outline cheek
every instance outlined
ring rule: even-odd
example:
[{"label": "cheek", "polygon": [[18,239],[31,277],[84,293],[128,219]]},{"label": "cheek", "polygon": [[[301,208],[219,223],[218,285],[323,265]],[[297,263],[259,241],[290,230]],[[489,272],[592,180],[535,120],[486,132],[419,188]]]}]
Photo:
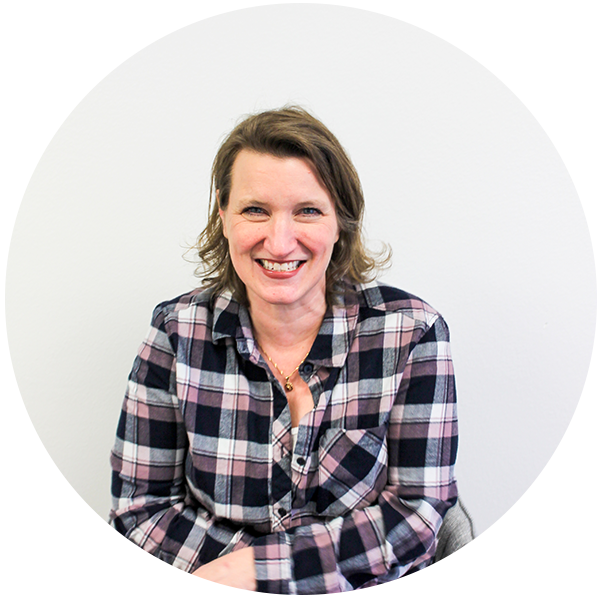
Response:
[{"label": "cheek", "polygon": [[260,233],[255,227],[246,227],[244,223],[231,228],[228,240],[229,242],[230,252],[234,252],[241,255],[242,254],[250,253],[258,244],[261,238]]},{"label": "cheek", "polygon": [[333,231],[330,229],[324,232],[321,236],[317,238],[316,242],[319,246],[320,253],[324,255],[330,256],[333,252],[335,244],[336,244],[339,238],[339,233],[337,229]]}]

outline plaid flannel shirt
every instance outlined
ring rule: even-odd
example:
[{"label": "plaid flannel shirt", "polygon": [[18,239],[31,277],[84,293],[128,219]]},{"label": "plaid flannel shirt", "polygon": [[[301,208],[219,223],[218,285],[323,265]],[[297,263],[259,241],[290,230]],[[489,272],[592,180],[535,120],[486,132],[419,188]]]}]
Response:
[{"label": "plaid flannel shirt", "polygon": [[223,554],[251,545],[254,551],[258,591],[286,594],[312,594],[345,591],[388,581],[431,564],[435,552],[436,535],[446,510],[455,503],[457,494],[454,469],[458,441],[454,381],[447,326],[440,315],[423,301],[400,290],[377,283],[347,288],[343,304],[329,308],[312,348],[298,372],[312,392],[315,408],[301,419],[295,448],[292,442],[290,414],[284,390],[273,375],[254,342],[248,310],[225,292],[212,300],[209,292],[198,290],[156,306],[152,324],[131,371],[111,459],[113,508],[109,519],[118,530],[142,548],[188,573]]}]

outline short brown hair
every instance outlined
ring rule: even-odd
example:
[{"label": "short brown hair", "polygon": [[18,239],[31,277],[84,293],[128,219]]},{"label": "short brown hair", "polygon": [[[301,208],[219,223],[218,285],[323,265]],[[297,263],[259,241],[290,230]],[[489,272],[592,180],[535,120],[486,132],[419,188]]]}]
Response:
[{"label": "short brown hair", "polygon": [[[345,279],[353,283],[364,283],[375,278],[377,269],[384,266],[389,261],[390,249],[376,256],[364,248],[362,226],[364,199],[359,177],[347,154],[335,136],[317,119],[302,108],[292,106],[248,116],[234,128],[221,145],[215,157],[212,168],[209,213],[207,226],[201,233],[195,246],[201,263],[195,272],[206,286],[213,288],[215,294],[229,288],[239,302],[247,302],[245,287],[235,271],[229,253],[228,242],[223,233],[219,210],[227,207],[231,186],[231,174],[235,159],[241,150],[249,150],[282,158],[292,157],[306,159],[313,165],[322,183],[329,193],[334,204],[340,232],[326,274],[327,301],[334,302],[336,285]],[[213,195],[217,196],[213,204]]]}]

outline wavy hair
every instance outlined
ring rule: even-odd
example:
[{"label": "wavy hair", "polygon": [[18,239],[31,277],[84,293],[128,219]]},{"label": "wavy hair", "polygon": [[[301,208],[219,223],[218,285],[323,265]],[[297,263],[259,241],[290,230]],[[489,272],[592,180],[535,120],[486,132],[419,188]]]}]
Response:
[{"label": "wavy hair", "polygon": [[322,184],[328,191],[334,204],[340,233],[326,273],[326,291],[328,304],[335,302],[336,290],[340,282],[365,283],[374,279],[378,270],[388,265],[392,252],[388,246],[379,253],[373,253],[365,247],[362,229],[364,202],[362,187],[357,173],[347,154],[335,136],[317,119],[301,107],[288,106],[281,109],[265,111],[244,118],[227,136],[217,152],[212,167],[208,223],[193,248],[201,260],[195,274],[216,294],[228,288],[239,302],[247,303],[245,286],[235,271],[229,253],[228,241],[223,234],[219,208],[225,210],[228,204],[234,163],[240,151],[249,150],[282,158],[294,157],[308,160],[315,169]]}]

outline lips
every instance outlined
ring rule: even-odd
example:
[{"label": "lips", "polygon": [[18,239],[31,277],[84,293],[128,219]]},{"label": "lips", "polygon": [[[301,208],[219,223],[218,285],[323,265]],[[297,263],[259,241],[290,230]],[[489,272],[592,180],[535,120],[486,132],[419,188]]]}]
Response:
[{"label": "lips", "polygon": [[262,259],[258,259],[257,262],[265,269],[272,272],[290,272],[296,270],[304,261],[299,260],[280,263],[266,260]]}]

